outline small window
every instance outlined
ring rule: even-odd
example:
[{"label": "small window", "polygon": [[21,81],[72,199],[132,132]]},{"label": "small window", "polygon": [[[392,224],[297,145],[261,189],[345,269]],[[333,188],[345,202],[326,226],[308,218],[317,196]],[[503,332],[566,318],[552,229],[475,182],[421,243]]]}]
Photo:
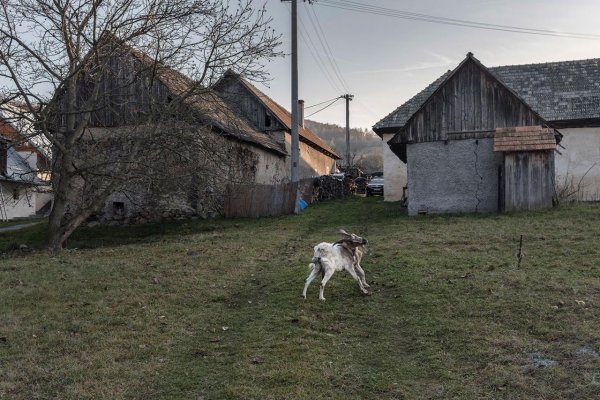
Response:
[{"label": "small window", "polygon": [[13,200],[19,200],[20,196],[19,190],[16,187],[13,191]]},{"label": "small window", "polygon": [[272,119],[270,114],[269,113],[265,113],[265,128],[270,128],[272,123]]},{"label": "small window", "polygon": [[124,215],[125,207],[125,206],[124,202],[113,202],[113,211],[114,215],[120,216]]}]

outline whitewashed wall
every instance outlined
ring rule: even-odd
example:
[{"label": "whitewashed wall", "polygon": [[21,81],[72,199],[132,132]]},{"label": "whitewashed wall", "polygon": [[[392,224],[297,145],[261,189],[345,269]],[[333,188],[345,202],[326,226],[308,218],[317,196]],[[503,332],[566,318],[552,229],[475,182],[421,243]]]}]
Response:
[{"label": "whitewashed wall", "polygon": [[[9,219],[28,217],[35,215],[35,194],[24,185],[3,182],[0,183],[7,214]],[[15,193],[17,197],[15,200]]]},{"label": "whitewashed wall", "polygon": [[254,153],[258,155],[258,161],[256,168],[255,183],[272,185],[273,184],[278,184],[289,180],[290,171],[287,170],[287,164],[286,162],[287,156],[279,156],[271,152],[259,148],[255,146],[248,146]]},{"label": "whitewashed wall", "polygon": [[395,134],[383,134],[383,142],[384,196],[384,201],[398,201],[402,199],[403,189],[407,184],[407,166],[392,152],[387,143]]},{"label": "whitewashed wall", "polygon": [[600,128],[595,128],[579,128],[561,129],[560,131],[564,136],[561,144],[564,148],[557,148],[562,155],[556,154],[555,162],[557,191],[566,188],[576,192],[578,185],[580,189],[577,194],[577,199],[585,201],[600,201]]},{"label": "whitewashed wall", "polygon": [[[332,158],[326,155],[314,148],[300,141],[300,179],[302,179],[324,175],[330,174],[335,172],[336,161]],[[291,136],[287,131],[285,134],[285,140],[286,150],[290,155],[286,159],[286,170],[290,171],[288,176],[291,175]]]}]

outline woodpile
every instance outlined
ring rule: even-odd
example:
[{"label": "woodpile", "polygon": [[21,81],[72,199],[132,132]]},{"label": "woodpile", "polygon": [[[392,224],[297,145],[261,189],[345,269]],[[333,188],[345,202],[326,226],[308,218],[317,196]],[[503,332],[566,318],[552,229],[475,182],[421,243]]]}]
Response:
[{"label": "woodpile", "polygon": [[334,199],[342,199],[352,195],[352,180],[345,178],[341,179],[327,175],[325,175],[314,179],[312,183],[312,194],[309,202],[312,203]]}]

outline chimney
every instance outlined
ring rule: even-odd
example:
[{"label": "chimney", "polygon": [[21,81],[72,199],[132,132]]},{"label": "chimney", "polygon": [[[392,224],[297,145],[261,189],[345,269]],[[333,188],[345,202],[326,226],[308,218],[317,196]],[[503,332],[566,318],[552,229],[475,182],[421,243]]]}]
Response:
[{"label": "chimney", "polygon": [[299,120],[299,124],[303,129],[304,127],[304,100],[298,100],[298,108]]}]

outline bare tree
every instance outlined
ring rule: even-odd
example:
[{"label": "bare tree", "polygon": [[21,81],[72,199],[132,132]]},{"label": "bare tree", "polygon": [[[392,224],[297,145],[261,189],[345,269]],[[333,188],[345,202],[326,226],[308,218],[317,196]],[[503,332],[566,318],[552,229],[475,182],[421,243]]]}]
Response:
[{"label": "bare tree", "polygon": [[[214,120],[230,120],[224,124],[235,125],[240,122],[218,108],[223,104],[209,89],[228,68],[256,80],[264,79],[263,63],[278,55],[279,36],[270,29],[264,6],[255,8],[250,0],[231,2],[215,0],[0,0],[0,78],[9,83],[0,91],[0,104],[17,101],[24,105],[23,118],[28,118],[51,145],[53,152],[52,178],[55,198],[48,229],[48,249],[58,251],[72,232],[93,213],[102,207],[109,196],[127,184],[142,186],[150,182],[183,180],[186,175],[196,180],[212,165],[227,157],[233,145],[225,143],[214,134],[225,131]],[[177,67],[181,74],[168,69],[169,65]]]}]

